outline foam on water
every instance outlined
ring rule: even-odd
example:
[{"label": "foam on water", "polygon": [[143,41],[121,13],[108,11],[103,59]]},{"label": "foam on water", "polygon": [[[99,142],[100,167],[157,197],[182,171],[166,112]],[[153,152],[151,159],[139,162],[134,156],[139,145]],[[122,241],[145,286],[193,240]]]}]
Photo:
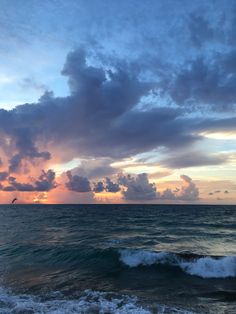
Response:
[{"label": "foam on water", "polygon": [[189,274],[193,275],[197,275],[204,278],[219,278],[236,277],[236,257],[234,256],[226,256],[228,257],[224,257],[217,259],[210,257],[202,257],[191,262],[180,261],[179,265],[181,268],[183,270]]},{"label": "foam on water", "polygon": [[170,257],[172,257],[169,253],[165,252],[154,252],[142,250],[137,250],[121,249],[123,250],[119,250],[120,254],[120,260],[125,264],[131,267],[136,267],[140,265],[152,265],[157,263],[162,264],[164,264],[168,262],[171,263]]},{"label": "foam on water", "polygon": [[[83,296],[76,300],[57,299],[46,301],[38,297],[27,295],[15,295],[3,288],[0,288],[0,313],[3,314],[109,314],[152,314],[153,312],[140,306],[138,303],[137,297],[124,295],[116,295],[103,292],[88,290],[85,291]],[[195,314],[191,312],[163,305],[156,305],[155,313],[162,314]]]},{"label": "foam on water", "polygon": [[141,265],[148,266],[156,264],[163,264],[180,267],[182,270],[191,275],[195,275],[199,276],[203,278],[219,278],[236,277],[236,256],[229,256],[221,257],[217,258],[208,256],[204,257],[192,258],[191,260],[187,260],[176,254],[167,252],[156,252],[141,250],[123,249],[119,250],[120,256],[120,260],[126,265],[130,267],[136,267]]},{"label": "foam on water", "polygon": [[4,289],[0,289],[0,312],[3,314],[21,314],[25,313],[30,314],[36,313],[45,314],[78,314],[107,313],[114,314],[112,313],[123,314],[150,314],[151,312],[143,308],[137,304],[137,298],[133,297],[125,296],[112,297],[103,292],[92,291],[88,290],[77,300],[56,300],[44,301],[33,296],[25,295],[13,295]]}]

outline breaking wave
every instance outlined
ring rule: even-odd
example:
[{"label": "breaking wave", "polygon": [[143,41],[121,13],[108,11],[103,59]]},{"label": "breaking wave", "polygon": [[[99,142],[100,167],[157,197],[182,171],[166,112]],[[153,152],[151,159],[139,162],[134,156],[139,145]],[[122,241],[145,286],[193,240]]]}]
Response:
[{"label": "breaking wave", "polygon": [[[63,299],[51,300],[44,300],[38,297],[27,295],[15,295],[6,290],[7,289],[0,288],[0,313],[3,314],[73,314],[103,314],[107,313],[112,314],[152,314],[153,312],[148,309],[146,309],[139,305],[137,297],[124,295],[116,295],[98,291],[86,290],[80,298],[76,300],[67,300]],[[156,309],[158,313],[167,314],[194,314],[191,312],[162,305],[158,305]]]},{"label": "breaking wave", "polygon": [[198,276],[204,278],[221,278],[236,277],[236,256],[213,257],[211,256],[199,256],[191,254],[178,254],[167,252],[155,252],[151,251],[126,249],[119,250],[120,257],[120,261],[124,264],[130,267],[147,266],[158,264],[160,264],[178,267],[188,274]]},{"label": "breaking wave", "polygon": [[102,313],[115,313],[120,314],[127,313],[148,314],[152,312],[146,310],[137,304],[137,298],[128,296],[110,297],[107,293],[88,290],[85,291],[83,296],[76,300],[48,300],[46,301],[36,297],[28,295],[13,295],[4,289],[0,289],[0,312],[6,314],[40,313],[45,314],[79,314]]}]

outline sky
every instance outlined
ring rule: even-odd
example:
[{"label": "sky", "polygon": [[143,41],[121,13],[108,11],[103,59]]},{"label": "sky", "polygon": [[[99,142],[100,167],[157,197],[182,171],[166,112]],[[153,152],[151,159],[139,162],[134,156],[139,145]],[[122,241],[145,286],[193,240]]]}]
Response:
[{"label": "sky", "polygon": [[206,1],[170,0],[43,0],[0,0],[0,203],[8,203],[16,197],[18,203],[157,203],[236,204],[236,2],[229,0],[210,0]]}]

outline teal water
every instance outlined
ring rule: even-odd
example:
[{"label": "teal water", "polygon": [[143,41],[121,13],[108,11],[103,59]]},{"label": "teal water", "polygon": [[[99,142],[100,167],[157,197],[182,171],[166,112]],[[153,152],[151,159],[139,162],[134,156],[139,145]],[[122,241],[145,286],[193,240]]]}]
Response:
[{"label": "teal water", "polygon": [[236,313],[236,206],[161,205],[10,205],[0,206],[0,313],[54,313],[145,313]]}]

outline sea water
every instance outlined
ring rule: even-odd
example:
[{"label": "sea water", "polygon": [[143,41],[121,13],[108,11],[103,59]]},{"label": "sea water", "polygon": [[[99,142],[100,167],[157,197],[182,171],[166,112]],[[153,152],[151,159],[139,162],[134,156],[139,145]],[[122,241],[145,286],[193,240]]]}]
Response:
[{"label": "sea water", "polygon": [[118,313],[138,313],[142,314],[159,313],[236,313],[236,206],[164,205],[112,205],[0,205],[0,313],[28,314],[39,313],[59,314],[64,313],[99,313],[103,314]]}]

